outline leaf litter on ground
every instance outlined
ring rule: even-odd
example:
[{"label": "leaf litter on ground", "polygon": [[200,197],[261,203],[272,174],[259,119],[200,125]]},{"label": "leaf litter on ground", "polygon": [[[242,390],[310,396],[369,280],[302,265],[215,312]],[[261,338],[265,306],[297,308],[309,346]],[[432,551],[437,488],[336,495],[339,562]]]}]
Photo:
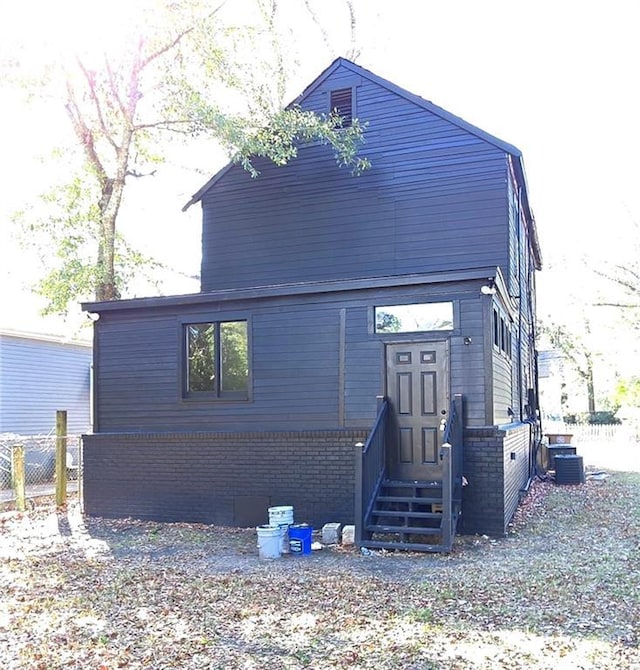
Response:
[{"label": "leaf litter on ground", "polygon": [[306,557],[285,556],[268,562],[258,557],[255,529],[222,528],[204,525],[83,518],[76,502],[61,510],[44,506],[23,514],[11,513],[0,516],[0,657],[6,670],[76,668],[129,669],[266,668],[387,668],[391,669],[640,668],[640,539],[640,473],[613,473],[610,478],[575,486],[558,486],[548,481],[535,481],[514,517],[506,537],[460,536],[450,556],[376,551],[365,557],[350,547],[330,547]]}]

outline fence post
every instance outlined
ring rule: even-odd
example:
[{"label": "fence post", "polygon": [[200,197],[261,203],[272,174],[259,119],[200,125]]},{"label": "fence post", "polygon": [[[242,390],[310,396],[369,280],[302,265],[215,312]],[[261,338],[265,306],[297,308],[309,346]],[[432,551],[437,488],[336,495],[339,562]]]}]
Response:
[{"label": "fence post", "polygon": [[67,480],[66,455],[67,437],[67,411],[56,411],[56,447],[55,470],[56,496],[56,505],[61,506],[66,502]]},{"label": "fence post", "polygon": [[15,445],[12,449],[12,482],[15,494],[15,501],[16,509],[22,512],[26,510],[25,474],[24,455],[24,447],[21,445]]}]

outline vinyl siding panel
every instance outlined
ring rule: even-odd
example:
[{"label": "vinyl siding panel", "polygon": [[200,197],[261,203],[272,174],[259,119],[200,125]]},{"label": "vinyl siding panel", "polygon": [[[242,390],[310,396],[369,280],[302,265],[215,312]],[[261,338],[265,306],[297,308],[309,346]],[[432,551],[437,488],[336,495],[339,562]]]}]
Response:
[{"label": "vinyl siding panel", "polygon": [[55,430],[56,410],[67,410],[68,432],[78,434],[90,430],[90,385],[91,347],[44,340],[34,338],[0,334],[0,433],[7,432],[26,435],[47,434]]},{"label": "vinyl siding panel", "polygon": [[[255,162],[260,174],[255,180],[239,167],[232,167],[203,197],[203,291],[314,280],[392,275],[495,265],[506,266],[509,254],[507,232],[507,160],[503,151],[463,129],[367,79],[361,77],[356,88],[357,117],[369,123],[362,153],[370,159],[373,167],[357,177],[336,166],[330,148],[316,144],[299,148],[299,158],[284,167],[276,167],[263,160]],[[328,90],[354,78],[351,72],[338,69],[330,82],[303,101],[303,107],[321,112],[328,109]]]}]

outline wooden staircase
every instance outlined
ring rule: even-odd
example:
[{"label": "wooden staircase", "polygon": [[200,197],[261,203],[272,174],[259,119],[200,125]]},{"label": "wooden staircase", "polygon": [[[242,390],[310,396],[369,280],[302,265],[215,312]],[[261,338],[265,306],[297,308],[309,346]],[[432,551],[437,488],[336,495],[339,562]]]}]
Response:
[{"label": "wooden staircase", "polygon": [[382,482],[374,502],[364,523],[364,531],[361,546],[374,549],[392,549],[425,552],[450,552],[460,511],[461,501],[453,498],[448,505],[443,495],[443,482],[433,481],[403,481],[386,479]]},{"label": "wooden staircase", "polygon": [[440,481],[413,481],[390,479],[386,458],[388,400],[382,396],[378,396],[378,414],[365,444],[355,444],[355,545],[362,548],[431,552],[451,552],[462,505],[463,397],[456,393],[452,402],[448,423],[439,449]]}]

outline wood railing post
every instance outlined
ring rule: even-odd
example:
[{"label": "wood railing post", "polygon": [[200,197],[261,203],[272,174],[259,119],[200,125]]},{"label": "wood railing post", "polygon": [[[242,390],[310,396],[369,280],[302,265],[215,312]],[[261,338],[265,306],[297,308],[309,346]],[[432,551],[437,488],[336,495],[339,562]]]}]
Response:
[{"label": "wood railing post", "polygon": [[12,449],[12,484],[15,495],[15,501],[16,509],[22,512],[26,510],[26,498],[25,475],[24,448],[22,445],[15,445]]},{"label": "wood railing post", "polygon": [[66,502],[67,480],[66,454],[67,450],[67,411],[56,411],[56,446],[55,469],[56,499],[56,505],[61,506]]},{"label": "wood railing post", "polygon": [[463,394],[454,394],[454,405],[458,429],[456,432],[456,441],[453,447],[453,469],[456,480],[456,484],[461,484],[463,472],[463,466],[464,424],[464,418],[463,414],[464,410],[463,398]]},{"label": "wood railing post", "polygon": [[452,475],[451,452],[451,444],[443,443],[440,453],[442,464],[442,543],[449,550],[452,545]]},{"label": "wood railing post", "polygon": [[355,444],[354,456],[355,454],[355,489],[354,522],[354,542],[356,547],[360,548],[362,537],[363,511],[363,453],[364,443],[360,442]]}]

